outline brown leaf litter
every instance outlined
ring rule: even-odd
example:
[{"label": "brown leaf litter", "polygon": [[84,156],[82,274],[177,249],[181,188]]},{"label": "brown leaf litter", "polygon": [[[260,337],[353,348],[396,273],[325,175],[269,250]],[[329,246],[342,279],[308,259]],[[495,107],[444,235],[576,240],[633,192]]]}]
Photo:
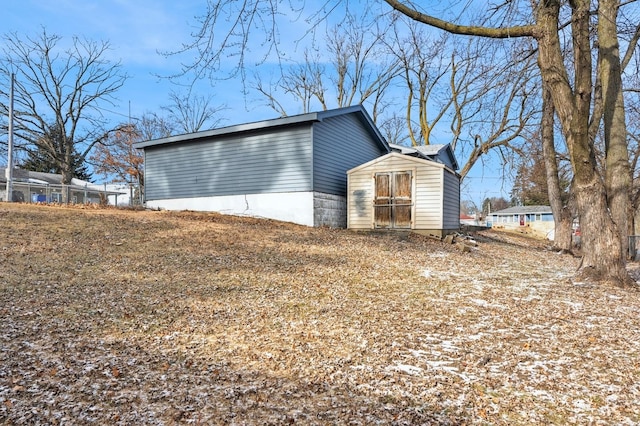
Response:
[{"label": "brown leaf litter", "polygon": [[208,214],[102,210],[3,204],[0,210],[0,423],[5,424],[395,424],[400,425],[431,424],[636,424],[640,422],[640,305],[637,292],[571,282],[578,259],[546,250],[543,243],[516,235],[486,231],[475,235],[478,246],[465,253],[448,244],[415,235],[356,233],[344,230],[314,229],[272,221]]}]

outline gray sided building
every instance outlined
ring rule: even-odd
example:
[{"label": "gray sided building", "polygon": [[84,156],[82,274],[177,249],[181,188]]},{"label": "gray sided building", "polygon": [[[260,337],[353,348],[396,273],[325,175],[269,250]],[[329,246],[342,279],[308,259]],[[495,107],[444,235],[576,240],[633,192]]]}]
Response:
[{"label": "gray sided building", "polygon": [[138,143],[135,147],[144,150],[145,164],[145,202],[147,207],[171,210],[217,211],[222,213],[255,216],[292,222],[310,226],[346,227],[347,170],[388,153],[390,149],[362,105],[232,126]]}]

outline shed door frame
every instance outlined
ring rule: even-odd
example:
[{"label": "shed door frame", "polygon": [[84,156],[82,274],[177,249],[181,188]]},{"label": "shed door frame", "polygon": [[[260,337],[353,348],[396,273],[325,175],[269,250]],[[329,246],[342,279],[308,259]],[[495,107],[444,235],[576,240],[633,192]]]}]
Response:
[{"label": "shed door frame", "polygon": [[414,193],[413,182],[414,173],[410,170],[404,170],[402,171],[392,171],[378,172],[373,175],[374,185],[373,214],[373,227],[376,229],[412,229],[414,212],[413,211],[414,201],[413,197]]}]

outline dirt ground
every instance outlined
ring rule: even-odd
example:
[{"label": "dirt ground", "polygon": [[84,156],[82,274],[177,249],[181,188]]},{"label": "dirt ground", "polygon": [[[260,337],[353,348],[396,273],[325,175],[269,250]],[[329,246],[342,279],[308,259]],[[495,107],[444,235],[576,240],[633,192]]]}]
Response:
[{"label": "dirt ground", "polygon": [[415,235],[367,234],[338,230],[309,228],[272,221],[207,214],[80,209],[2,203],[0,213],[0,424],[120,424],[124,425],[221,424],[457,425],[640,424],[640,292],[571,281],[579,259],[549,251],[542,242],[515,235],[485,231],[474,236],[479,244],[466,254],[450,244]]}]

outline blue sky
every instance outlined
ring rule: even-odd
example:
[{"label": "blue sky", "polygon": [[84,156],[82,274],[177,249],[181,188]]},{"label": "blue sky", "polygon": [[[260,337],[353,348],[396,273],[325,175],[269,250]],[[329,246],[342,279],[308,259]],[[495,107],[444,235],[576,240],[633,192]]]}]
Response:
[{"label": "blue sky", "polygon": [[[83,36],[96,41],[108,41],[112,48],[108,59],[121,62],[124,70],[130,77],[118,94],[119,106],[112,111],[124,120],[128,114],[130,104],[132,116],[137,116],[149,111],[158,111],[160,106],[169,104],[168,95],[171,90],[180,90],[176,86],[157,76],[168,76],[180,70],[180,64],[177,60],[160,55],[157,51],[169,51],[179,48],[182,42],[188,42],[195,16],[204,11],[204,0],[183,1],[119,0],[99,1],[67,0],[46,1],[38,0],[5,0],[3,6],[3,18],[0,22],[0,33],[17,32],[20,36],[41,34],[43,27],[50,33],[59,35],[70,41],[73,35]],[[216,95],[216,89],[204,83],[199,89]],[[258,119],[266,118],[268,110],[253,113],[261,115]],[[225,101],[238,101],[237,97],[225,96]],[[233,90],[231,84],[224,87]],[[234,117],[243,118],[234,112]]]},{"label": "blue sky", "polygon": [[[121,62],[124,70],[130,77],[118,94],[118,105],[105,111],[105,115],[112,116],[114,122],[126,121],[129,111],[134,118],[146,112],[161,112],[159,107],[169,104],[169,91],[180,89],[157,75],[172,75],[180,70],[179,59],[162,57],[157,51],[171,51],[180,48],[181,43],[190,41],[189,35],[194,28],[195,17],[204,13],[206,5],[205,0],[105,0],[101,1],[81,0],[3,0],[2,19],[0,23],[0,34],[15,32],[20,36],[35,36],[41,34],[43,26],[49,33],[59,35],[70,41],[73,35],[83,36],[95,41],[108,41],[112,48],[109,59]],[[223,124],[227,125],[272,118],[276,116],[275,112],[253,98],[245,98],[242,93],[242,84],[238,81],[226,81],[213,87],[207,80],[198,84],[198,92],[213,95],[213,105],[225,105]],[[462,188],[462,199],[473,199],[478,205],[485,197],[502,196],[507,199],[511,184],[504,186],[499,178],[500,172],[495,160],[491,160],[484,168],[481,163],[475,166]],[[298,20],[290,25],[302,25],[304,21]],[[290,108],[289,113],[296,113],[295,108]],[[288,54],[296,54],[291,48]]]}]

